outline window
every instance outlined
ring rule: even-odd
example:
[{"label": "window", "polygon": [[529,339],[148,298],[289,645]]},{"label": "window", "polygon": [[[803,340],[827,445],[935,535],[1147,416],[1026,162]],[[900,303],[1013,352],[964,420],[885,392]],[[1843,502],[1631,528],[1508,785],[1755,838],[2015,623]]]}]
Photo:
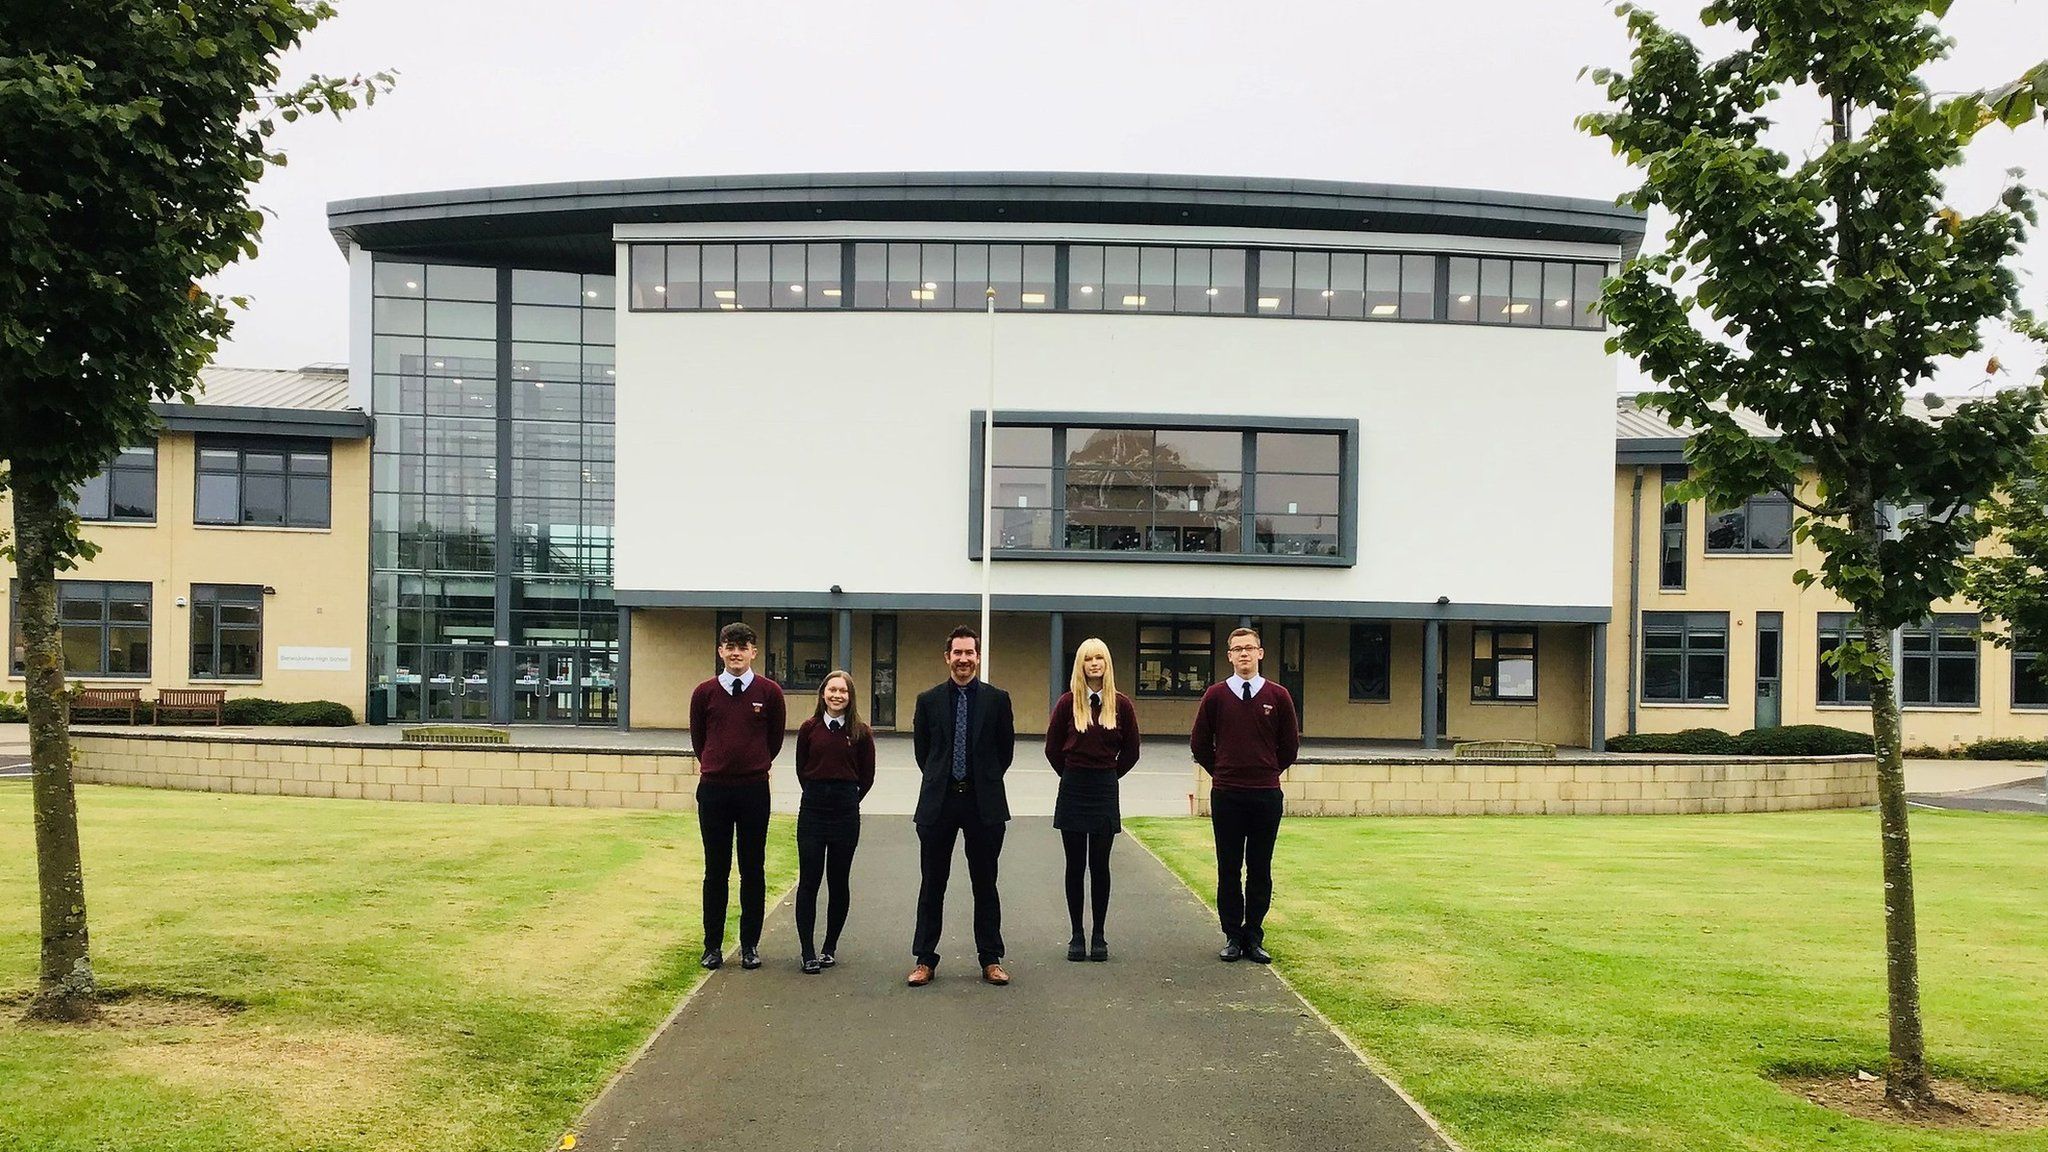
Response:
[{"label": "window", "polygon": [[226,585],[193,585],[191,600],[191,677],[207,679],[259,679],[263,674],[262,642],[263,590],[258,586]]},{"label": "window", "polygon": [[1472,699],[1477,702],[1491,701],[1532,702],[1536,699],[1536,635],[1533,630],[1479,626],[1473,629],[1472,684]]},{"label": "window", "polygon": [[806,614],[770,614],[766,650],[767,676],[789,691],[814,692],[820,687],[833,666],[831,615],[822,613]]},{"label": "window", "polygon": [[[1598,329],[1603,325],[1597,307],[1605,264],[1344,250],[1138,245],[851,241],[814,243],[632,244],[627,248],[632,311],[853,308],[921,311],[982,310],[991,287],[999,310],[1245,315],[1356,320],[1445,320],[1506,325]],[[405,330],[395,314],[378,318],[380,332]],[[1448,305],[1438,288],[1448,284]]]},{"label": "window", "polygon": [[1753,497],[1740,507],[1709,513],[1705,544],[1706,552],[1716,554],[1790,554],[1792,539],[1792,505],[1783,493],[1768,493]]},{"label": "window", "polygon": [[[1343,495],[1350,480],[1343,430],[1245,432],[1239,428],[1175,428],[1088,426],[1032,426],[1019,424],[995,429],[992,506],[996,549],[1017,552],[1114,553],[1223,556],[1253,554],[1335,560],[1344,555]],[[1254,530],[1247,539],[1242,517],[1248,489],[1256,492]]]},{"label": "window", "polygon": [[199,440],[195,522],[202,524],[235,524],[324,528],[330,525],[330,445],[325,441],[202,436]]},{"label": "window", "polygon": [[157,474],[156,446],[152,444],[122,450],[103,472],[80,485],[74,495],[74,505],[80,520],[107,522],[153,522],[156,516]]},{"label": "window", "polygon": [[[1838,670],[1825,660],[1817,660],[1817,701],[1821,704],[1849,704],[1868,703],[1870,697],[1868,683]],[[1821,613],[1818,617],[1817,654],[1822,657],[1860,636],[1860,628],[1852,613]]]},{"label": "window", "polygon": [[1975,706],[1978,702],[1979,626],[1976,614],[1938,614],[1927,621],[1901,630],[1902,666],[1902,702],[1907,705],[1938,707]]},{"label": "window", "polygon": [[1643,648],[1642,699],[1646,702],[1703,703],[1726,703],[1728,670],[1728,614],[1652,612],[1643,614]]},{"label": "window", "polygon": [[1137,693],[1138,697],[1199,698],[1210,684],[1214,666],[1214,629],[1212,624],[1141,620],[1138,629],[1138,660]]},{"label": "window", "polygon": [[1384,622],[1354,622],[1350,627],[1350,654],[1349,697],[1352,701],[1385,702],[1389,700],[1390,670],[1390,625]]},{"label": "window", "polygon": [[1674,489],[1688,478],[1686,465],[1664,465],[1662,471],[1662,501],[1659,573],[1661,590],[1683,590],[1686,583],[1686,503],[1675,496]]},{"label": "window", "polygon": [[2039,638],[2016,633],[2013,654],[2013,706],[2021,708],[2048,708],[2048,667],[2039,663],[2042,653],[2042,647]]},{"label": "window", "polygon": [[[147,679],[150,673],[151,617],[151,590],[149,584],[82,581],[58,581],[58,618],[67,676]],[[18,584],[13,588],[9,673],[20,676],[25,670],[25,637],[20,622]]]}]

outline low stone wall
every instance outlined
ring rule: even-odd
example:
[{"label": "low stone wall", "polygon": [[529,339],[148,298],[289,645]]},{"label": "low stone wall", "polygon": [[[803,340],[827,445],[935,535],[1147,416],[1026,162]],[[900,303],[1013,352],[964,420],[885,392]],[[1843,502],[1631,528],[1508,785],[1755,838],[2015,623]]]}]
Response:
[{"label": "low stone wall", "polygon": [[[1867,756],[1775,758],[1691,757],[1587,757],[1562,757],[1554,761],[1450,760],[1439,758],[1302,758],[1282,778],[1287,815],[1663,814],[1778,811],[1860,807],[1877,803],[1874,759]],[[1196,811],[1207,815],[1210,784],[1207,774],[1197,769]]]},{"label": "low stone wall", "polygon": [[82,782],[225,792],[453,803],[694,810],[698,772],[695,757],[675,750],[647,751],[612,748],[326,742],[197,735],[129,735],[73,733],[76,779]]}]

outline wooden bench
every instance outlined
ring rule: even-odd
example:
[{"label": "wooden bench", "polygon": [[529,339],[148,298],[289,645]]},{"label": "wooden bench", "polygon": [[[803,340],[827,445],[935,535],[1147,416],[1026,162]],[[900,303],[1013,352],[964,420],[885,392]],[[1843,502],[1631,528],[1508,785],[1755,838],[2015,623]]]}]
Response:
[{"label": "wooden bench", "polygon": [[82,710],[107,711],[127,711],[127,725],[135,726],[137,713],[141,704],[141,688],[84,687],[78,692],[69,705],[71,712]]},{"label": "wooden bench", "polygon": [[223,722],[225,690],[215,689],[160,689],[156,700],[154,719],[155,725],[163,725],[167,711],[190,716],[194,721],[209,716],[213,725],[220,726]]}]

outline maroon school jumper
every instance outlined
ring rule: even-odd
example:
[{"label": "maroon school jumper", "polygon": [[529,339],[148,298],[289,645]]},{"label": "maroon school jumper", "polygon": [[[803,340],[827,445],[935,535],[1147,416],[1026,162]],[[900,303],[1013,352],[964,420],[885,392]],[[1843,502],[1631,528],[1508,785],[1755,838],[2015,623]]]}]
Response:
[{"label": "maroon school jumper", "polygon": [[1273,790],[1281,788],[1280,774],[1293,764],[1299,750],[1299,726],[1294,704],[1286,690],[1270,678],[1248,701],[1233,691],[1233,680],[1227,679],[1209,687],[1199,703],[1191,735],[1191,751],[1196,762],[1211,773],[1214,788],[1241,790]]},{"label": "maroon school jumper", "polygon": [[1113,730],[1093,722],[1085,733],[1075,731],[1073,694],[1069,692],[1061,696],[1055,705],[1048,726],[1045,748],[1046,758],[1056,774],[1063,774],[1067,769],[1113,771],[1119,778],[1128,772],[1140,758],[1141,742],[1134,704],[1120,691],[1115,697],[1117,727]]},{"label": "maroon school jumper", "polygon": [[786,718],[785,701],[779,685],[756,672],[747,688],[735,697],[715,676],[696,687],[690,702],[690,734],[703,782],[725,785],[767,782],[771,765],[784,743]]},{"label": "maroon school jumper", "polygon": [[840,781],[857,783],[862,798],[872,789],[875,779],[875,744],[870,729],[857,738],[852,736],[843,724],[839,731],[832,731],[825,721],[814,716],[804,721],[797,734],[796,773],[802,783]]}]

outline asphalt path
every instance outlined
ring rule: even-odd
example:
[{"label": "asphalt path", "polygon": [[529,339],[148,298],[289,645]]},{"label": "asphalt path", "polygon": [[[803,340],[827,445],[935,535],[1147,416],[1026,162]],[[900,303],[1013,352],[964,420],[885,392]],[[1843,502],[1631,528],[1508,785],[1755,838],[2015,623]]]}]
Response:
[{"label": "asphalt path", "polygon": [[[918,874],[915,832],[906,817],[868,817],[853,874],[854,903],[836,968],[814,977],[800,974],[790,903],[770,909],[762,947],[766,967],[745,972],[732,960],[703,984],[580,1123],[578,1148],[596,1150],[850,1149],[909,1148],[924,1152],[1107,1148],[1156,1152],[1205,1150],[1444,1150],[1450,1146],[1267,968],[1215,959],[1221,940],[1211,912],[1144,850],[1124,836],[1115,847],[1109,963],[1069,963],[1058,835],[1043,818],[1012,821],[1002,856],[1001,885],[1010,986],[984,985],[974,962],[964,855],[956,854],[938,977],[925,989],[905,987]],[[1282,934],[1267,944],[1285,958]]]},{"label": "asphalt path", "polygon": [[1923,806],[1987,812],[2048,813],[2048,781],[2037,777],[1967,791],[1942,794],[1915,794],[1908,797],[1911,802]]}]

